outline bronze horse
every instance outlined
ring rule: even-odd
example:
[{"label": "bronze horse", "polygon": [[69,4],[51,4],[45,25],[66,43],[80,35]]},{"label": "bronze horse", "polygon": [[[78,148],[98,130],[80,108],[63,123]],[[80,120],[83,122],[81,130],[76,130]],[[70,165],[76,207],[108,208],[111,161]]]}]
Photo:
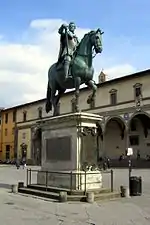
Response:
[{"label": "bronze horse", "polygon": [[[78,112],[79,110],[79,89],[81,84],[85,84],[90,88],[92,89],[92,94],[88,97],[87,102],[89,104],[94,100],[97,88],[97,87],[94,81],[93,82],[94,69],[92,65],[93,59],[93,47],[94,49],[96,54],[101,53],[102,51],[102,36],[103,32],[99,29],[95,31],[90,31],[89,33],[85,34],[78,47],[73,58],[70,69],[71,71],[72,78],[68,78],[66,81],[63,71],[63,63],[58,70],[56,63],[52,65],[49,69],[48,74],[48,78],[47,95],[46,104],[45,108],[47,113],[52,110],[52,105],[54,108],[53,116],[57,116],[59,114],[57,108],[58,110],[58,104],[61,97],[67,89],[70,89],[75,88],[75,111]],[[56,95],[56,91],[58,91],[57,97]]]}]

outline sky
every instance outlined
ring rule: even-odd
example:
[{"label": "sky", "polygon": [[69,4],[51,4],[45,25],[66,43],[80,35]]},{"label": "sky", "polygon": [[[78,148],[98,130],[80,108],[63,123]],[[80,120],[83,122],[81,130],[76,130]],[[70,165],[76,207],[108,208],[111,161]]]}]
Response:
[{"label": "sky", "polygon": [[114,1],[106,0],[78,0],[74,1],[64,0],[57,0],[53,1],[47,0],[42,1],[40,0],[4,0],[0,2],[0,107],[9,107],[40,99],[46,97],[47,79],[47,72],[49,67],[57,60],[59,48],[59,41],[58,28],[63,23],[75,22],[77,27],[76,33],[80,40],[89,30],[100,28],[104,31],[103,40],[103,52],[95,57],[93,65],[95,70],[94,78],[97,83],[98,75],[102,69],[107,75],[107,79],[112,79],[142,70],[149,69],[150,35],[150,18],[149,14],[150,4],[150,0],[112,0]]}]

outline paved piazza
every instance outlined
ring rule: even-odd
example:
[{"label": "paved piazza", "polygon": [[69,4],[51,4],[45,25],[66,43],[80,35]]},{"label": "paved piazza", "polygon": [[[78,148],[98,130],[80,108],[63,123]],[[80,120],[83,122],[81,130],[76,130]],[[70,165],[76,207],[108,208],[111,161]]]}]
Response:
[{"label": "paved piazza", "polygon": [[[133,175],[142,176],[143,184],[143,195],[140,197],[136,197],[128,199],[122,199],[91,204],[85,203],[61,203],[43,200],[27,196],[28,197],[18,194],[11,194],[9,189],[11,184],[17,183],[17,181],[21,181],[25,180],[26,170],[22,169],[18,170],[14,167],[0,166],[0,224],[7,225],[56,225],[81,225],[87,224],[96,225],[128,225],[132,224],[143,225],[150,225],[150,170],[137,170],[133,171]],[[128,170],[123,169],[119,170],[115,170],[115,187],[117,188],[122,184],[126,185],[128,182]]]}]

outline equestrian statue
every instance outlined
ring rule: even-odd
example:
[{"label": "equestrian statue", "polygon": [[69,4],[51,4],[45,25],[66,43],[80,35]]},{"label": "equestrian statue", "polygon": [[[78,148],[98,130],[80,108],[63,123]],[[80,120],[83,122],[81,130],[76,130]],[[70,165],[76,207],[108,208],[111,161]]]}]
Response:
[{"label": "equestrian statue", "polygon": [[[93,78],[94,73],[94,69],[92,65],[93,57],[93,51],[95,51],[95,55],[102,52],[102,36],[103,32],[99,29],[95,31],[93,30],[84,35],[80,43],[75,33],[76,26],[74,22],[68,23],[70,25],[62,24],[58,31],[60,35],[60,49],[57,63],[55,63],[49,68],[48,73],[48,78],[47,93],[46,104],[45,108],[47,113],[51,111],[53,106],[54,109],[53,116],[59,115],[58,108],[58,104],[61,96],[65,93],[66,89],[70,89],[75,88],[75,96],[74,100],[75,104],[75,112],[79,112],[79,91],[80,85],[85,84],[92,89],[92,94],[88,97],[87,102],[89,104],[94,101],[96,93],[97,87]],[[59,93],[56,96],[56,91]]]}]

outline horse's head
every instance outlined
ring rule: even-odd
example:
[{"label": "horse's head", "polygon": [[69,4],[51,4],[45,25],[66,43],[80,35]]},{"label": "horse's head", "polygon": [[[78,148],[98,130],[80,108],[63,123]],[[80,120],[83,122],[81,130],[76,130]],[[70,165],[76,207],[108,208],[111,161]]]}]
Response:
[{"label": "horse's head", "polygon": [[84,36],[81,41],[79,45],[78,46],[77,51],[78,55],[83,56],[87,56],[89,57],[92,53],[93,46],[96,53],[97,55],[97,53],[101,53],[102,51],[102,34],[105,32],[103,32],[99,29],[95,30],[97,31],[93,31],[93,30],[84,35]]},{"label": "horse's head", "polygon": [[96,53],[101,53],[103,49],[102,46],[102,34],[105,32],[103,32],[99,29],[95,30],[97,31],[91,31],[90,34],[90,38],[92,46],[94,46],[94,49]]}]

